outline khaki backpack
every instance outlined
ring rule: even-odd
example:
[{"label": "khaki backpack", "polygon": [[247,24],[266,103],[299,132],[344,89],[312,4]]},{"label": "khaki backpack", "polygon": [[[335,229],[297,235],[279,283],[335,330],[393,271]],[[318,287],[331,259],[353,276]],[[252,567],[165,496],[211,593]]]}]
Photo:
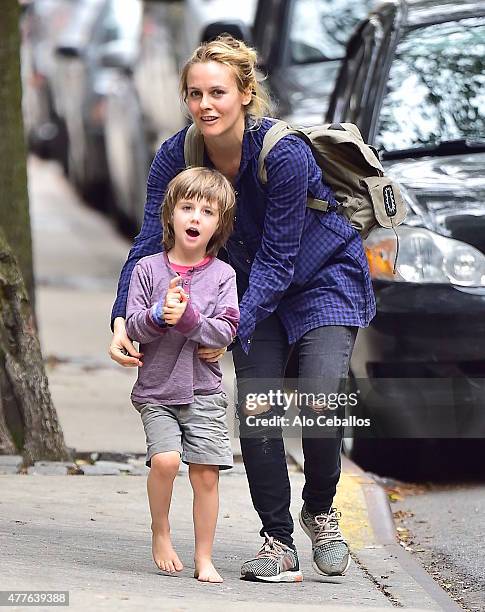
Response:
[{"label": "khaki backpack", "polygon": [[[406,207],[397,184],[385,175],[376,150],[364,142],[357,126],[348,123],[323,125],[306,128],[296,128],[278,119],[265,135],[258,161],[258,175],[262,185],[267,183],[265,160],[268,154],[280,139],[287,135],[292,134],[302,138],[310,147],[317,163],[322,169],[325,180],[333,190],[341,212],[361,235],[365,239],[373,228],[378,226],[393,229],[402,223],[406,216]],[[192,124],[187,131],[184,146],[184,154],[186,166],[203,166],[204,143],[200,133]],[[306,206],[326,213],[330,205],[324,200],[308,197]]]}]

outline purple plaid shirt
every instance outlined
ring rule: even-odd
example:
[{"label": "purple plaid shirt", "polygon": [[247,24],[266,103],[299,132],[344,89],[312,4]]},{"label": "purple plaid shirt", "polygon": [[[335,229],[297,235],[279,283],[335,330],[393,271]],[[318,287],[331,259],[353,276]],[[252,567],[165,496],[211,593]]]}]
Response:
[{"label": "purple plaid shirt", "polygon": [[[285,137],[271,150],[266,159],[268,182],[264,187],[258,179],[258,159],[264,135],[273,123],[265,118],[258,129],[245,130],[240,167],[234,186],[238,197],[234,231],[226,247],[228,261],[236,271],[240,306],[240,320],[238,336],[244,350],[248,351],[255,326],[275,311],[287,331],[288,343],[293,343],[313,328],[326,325],[367,326],[375,313],[375,301],[367,263],[361,238],[344,217],[333,211],[323,213],[306,207],[307,193],[319,199],[334,201],[331,189],[323,180],[321,170],[316,163],[309,147],[298,137],[291,135]],[[125,315],[128,288],[133,267],[140,258],[162,251],[159,213],[167,183],[184,168],[185,128],[162,144],[153,161],[147,183],[147,197],[143,224],[120,275],[117,297],[112,310],[112,318]],[[213,167],[206,156],[205,165]]]}]

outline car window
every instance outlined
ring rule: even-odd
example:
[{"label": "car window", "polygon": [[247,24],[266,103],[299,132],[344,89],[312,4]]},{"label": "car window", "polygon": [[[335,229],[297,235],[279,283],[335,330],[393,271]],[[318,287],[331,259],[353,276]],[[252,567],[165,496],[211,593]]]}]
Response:
[{"label": "car window", "polygon": [[290,55],[293,63],[306,63],[345,58],[345,46],[350,35],[357,23],[365,17],[375,0],[296,0],[294,6],[294,13],[291,21],[289,37],[290,47]]},{"label": "car window", "polygon": [[480,17],[432,25],[409,31],[399,42],[390,70],[387,86],[380,113],[376,139],[377,146],[386,151],[391,151],[438,144],[444,141],[468,138],[484,138],[485,132],[485,17]]}]

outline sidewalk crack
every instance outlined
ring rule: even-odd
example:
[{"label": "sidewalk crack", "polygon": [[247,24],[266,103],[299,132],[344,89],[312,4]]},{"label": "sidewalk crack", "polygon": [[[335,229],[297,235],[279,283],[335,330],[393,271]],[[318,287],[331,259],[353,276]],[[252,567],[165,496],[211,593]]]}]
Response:
[{"label": "sidewalk crack", "polygon": [[376,588],[389,600],[394,607],[400,608],[404,608],[404,605],[387,589],[387,585],[380,582],[366,567],[355,554],[351,552],[351,556],[354,562],[359,568],[363,573],[368,580],[373,583]]}]

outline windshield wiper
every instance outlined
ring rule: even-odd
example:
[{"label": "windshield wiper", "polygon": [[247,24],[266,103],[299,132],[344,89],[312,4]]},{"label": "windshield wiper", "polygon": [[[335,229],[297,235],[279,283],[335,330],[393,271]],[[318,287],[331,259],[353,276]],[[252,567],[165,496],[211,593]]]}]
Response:
[{"label": "windshield wiper", "polygon": [[472,151],[485,152],[485,139],[474,139],[469,138],[465,139],[461,139],[442,141],[440,143],[413,147],[405,149],[401,149],[388,151],[381,151],[380,155],[383,160],[386,160],[415,157],[423,157],[429,155],[437,155],[442,156],[460,154]]}]

